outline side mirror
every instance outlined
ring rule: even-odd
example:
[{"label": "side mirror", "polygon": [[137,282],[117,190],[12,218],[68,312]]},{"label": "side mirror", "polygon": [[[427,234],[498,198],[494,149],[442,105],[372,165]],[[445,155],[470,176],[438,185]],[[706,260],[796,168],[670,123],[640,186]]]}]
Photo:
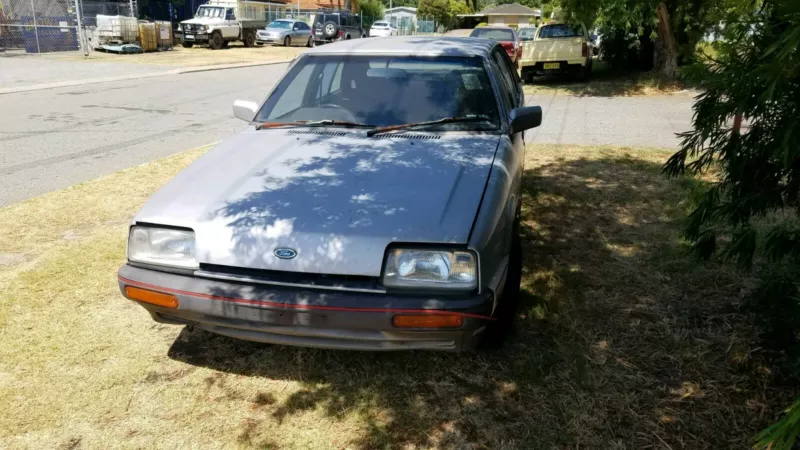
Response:
[{"label": "side mirror", "polygon": [[542,118],[542,109],[538,106],[532,106],[528,107],[522,107],[512,110],[510,114],[510,127],[512,133],[516,133],[537,127],[541,124]]},{"label": "side mirror", "polygon": [[239,119],[243,120],[247,122],[251,122],[254,118],[258,109],[258,104],[254,102],[250,101],[242,100],[236,100],[233,104],[233,112],[235,117]]}]

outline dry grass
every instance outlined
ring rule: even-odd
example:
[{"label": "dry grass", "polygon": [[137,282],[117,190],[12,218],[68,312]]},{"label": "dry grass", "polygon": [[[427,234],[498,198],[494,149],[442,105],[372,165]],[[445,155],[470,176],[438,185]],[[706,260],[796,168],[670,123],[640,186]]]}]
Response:
[{"label": "dry grass", "polygon": [[567,76],[550,76],[536,77],[534,84],[525,84],[524,93],[542,95],[546,94],[597,97],[673,95],[696,96],[696,91],[675,80],[664,80],[658,76],[651,73],[634,72],[630,73],[621,73],[611,70],[606,63],[600,60],[595,60],[590,81],[584,82],[571,79]]},{"label": "dry grass", "polygon": [[177,45],[171,51],[146,53],[126,55],[96,51],[90,52],[89,57],[85,59],[83,55],[77,52],[68,52],[48,54],[46,58],[61,60],[82,60],[102,62],[118,62],[155,65],[189,67],[224,64],[251,63],[285,60],[290,59],[305,51],[305,47],[287,47],[267,45],[260,47],[245,48],[242,43],[236,42],[221,50],[211,50],[205,47],[196,46],[190,49]]},{"label": "dry grass", "polygon": [[[470,355],[423,353],[373,354],[276,347],[240,341],[153,323],[142,309],[119,296],[114,273],[124,257],[124,221],[147,194],[197,154],[154,163],[0,211],[0,226],[26,239],[2,241],[31,256],[24,268],[0,279],[0,313],[7,314],[0,337],[0,447],[54,448],[59,447],[356,448],[634,448],[749,448],[748,440],[784,406],[793,393],[776,389],[756,350],[748,318],[737,311],[744,286],[737,274],[714,264],[698,264],[687,258],[678,235],[680,217],[687,210],[686,196],[700,182],[692,180],[665,181],[658,170],[667,154],[655,150],[549,146],[528,149],[524,210],[525,262],[524,295],[518,333],[502,352]],[[136,196],[115,215],[101,206],[104,192],[118,197],[124,186],[139,187]],[[87,210],[78,217],[47,225],[47,232],[29,234],[36,214],[58,219],[57,205],[63,198],[62,212]],[[67,229],[87,230],[78,238],[61,239]],[[139,181],[155,168],[162,174],[145,183]],[[16,224],[8,216],[16,214],[29,218]]]}]

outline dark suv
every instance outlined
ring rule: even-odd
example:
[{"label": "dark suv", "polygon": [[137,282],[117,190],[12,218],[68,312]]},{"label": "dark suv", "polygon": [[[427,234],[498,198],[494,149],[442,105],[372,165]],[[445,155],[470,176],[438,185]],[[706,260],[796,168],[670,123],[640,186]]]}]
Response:
[{"label": "dark suv", "polygon": [[361,18],[357,15],[348,10],[339,10],[320,8],[316,13],[312,30],[313,40],[315,44],[319,44],[343,40],[366,37],[361,25]]}]

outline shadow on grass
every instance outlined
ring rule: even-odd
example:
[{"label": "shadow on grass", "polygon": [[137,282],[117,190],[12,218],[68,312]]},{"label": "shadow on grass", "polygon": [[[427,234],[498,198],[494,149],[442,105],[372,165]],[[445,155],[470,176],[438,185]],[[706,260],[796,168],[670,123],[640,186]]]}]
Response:
[{"label": "shadow on grass", "polygon": [[[687,179],[668,182],[659,173],[660,165],[625,156],[596,154],[580,159],[553,158],[528,169],[524,178],[524,260],[523,299],[517,335],[500,352],[475,354],[405,353],[364,353],[269,346],[201,333],[182,332],[169,351],[169,357],[190,364],[249,377],[298,381],[304,387],[280,402],[269,392],[252,392],[271,413],[265,420],[280,422],[296,414],[317,410],[331,420],[356,412],[361,419],[360,436],[348,446],[362,449],[412,447],[475,448],[639,448],[652,447],[693,448],[748,447],[747,441],[765,420],[755,419],[764,387],[745,358],[736,359],[734,354],[748,334],[746,320],[736,310],[741,286],[734,275],[711,265],[699,265],[687,258],[678,235],[686,196],[699,182]],[[250,419],[240,432],[241,443],[254,446],[275,446],[274,437],[259,431],[258,422]]]},{"label": "shadow on grass", "polygon": [[651,72],[621,71],[612,69],[604,61],[594,60],[592,74],[589,81],[581,81],[569,75],[548,75],[536,77],[532,84],[525,84],[524,89],[526,94],[543,94],[557,92],[582,97],[606,97],[669,94],[688,88],[685,84],[675,80],[666,80]]}]

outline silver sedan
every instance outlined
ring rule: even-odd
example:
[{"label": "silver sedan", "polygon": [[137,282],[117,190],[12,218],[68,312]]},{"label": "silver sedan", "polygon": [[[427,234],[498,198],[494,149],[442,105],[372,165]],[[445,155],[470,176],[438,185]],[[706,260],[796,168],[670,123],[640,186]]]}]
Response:
[{"label": "silver sedan", "polygon": [[410,37],[367,40],[348,40],[313,49],[298,57],[263,102],[236,101],[233,115],[249,123],[243,131],[209,151],[155,194],[134,217],[129,230],[127,262],[119,271],[118,282],[123,295],[144,307],[157,322],[184,325],[237,338],[286,345],[365,350],[431,349],[456,351],[500,344],[514,324],[522,268],[519,223],[524,151],[523,132],[542,123],[541,107],[525,107],[520,79],[502,46],[488,39]]},{"label": "silver sedan", "polygon": [[312,43],[310,26],[303,21],[287,19],[279,19],[272,22],[263,30],[258,30],[256,34],[256,44],[261,45],[269,43],[274,44],[281,44],[285,46],[311,46]]}]

